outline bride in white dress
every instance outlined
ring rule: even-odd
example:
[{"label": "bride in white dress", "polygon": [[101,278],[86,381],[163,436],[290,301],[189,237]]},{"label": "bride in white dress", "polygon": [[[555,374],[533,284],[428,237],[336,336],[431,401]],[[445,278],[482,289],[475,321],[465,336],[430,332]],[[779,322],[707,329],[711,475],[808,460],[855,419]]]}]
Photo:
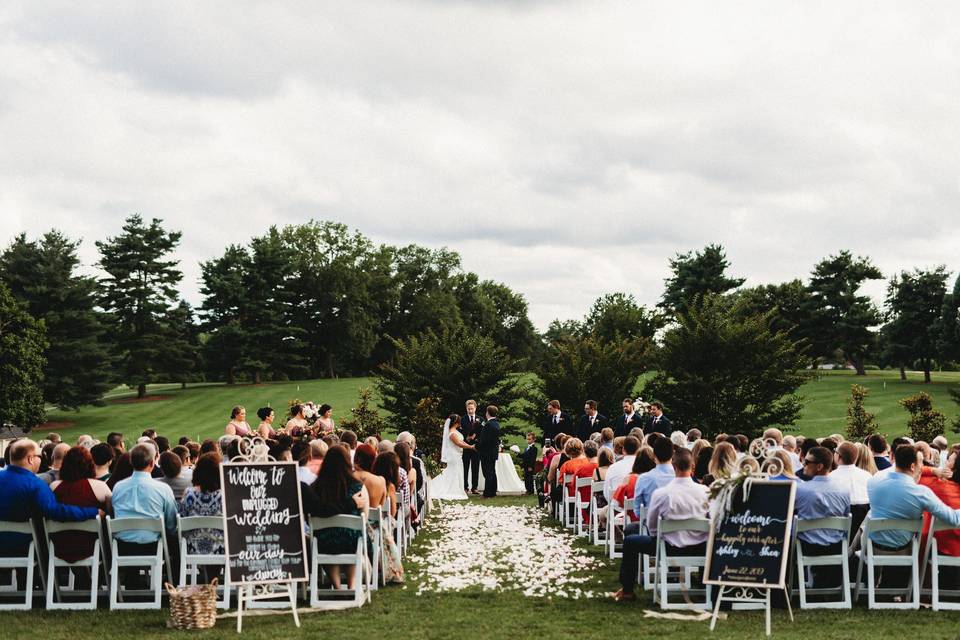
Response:
[{"label": "bride in white dress", "polygon": [[430,480],[430,497],[441,500],[465,500],[469,498],[463,488],[463,470],[462,453],[463,449],[475,450],[475,446],[465,443],[459,430],[460,424],[460,417],[453,413],[446,421],[444,425],[441,450],[441,461],[447,464],[441,474]]}]

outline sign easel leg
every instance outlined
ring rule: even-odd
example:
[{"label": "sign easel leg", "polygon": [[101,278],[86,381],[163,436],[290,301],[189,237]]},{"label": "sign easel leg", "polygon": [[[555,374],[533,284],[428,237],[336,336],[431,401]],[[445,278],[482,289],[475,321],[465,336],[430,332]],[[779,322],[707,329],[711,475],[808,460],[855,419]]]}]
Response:
[{"label": "sign easel leg", "polygon": [[237,596],[238,605],[237,614],[237,633],[240,633],[242,630],[242,622],[243,610],[245,594],[247,587],[243,586],[238,587]]},{"label": "sign easel leg", "polygon": [[766,634],[768,638],[771,634],[771,589],[766,589],[765,606]]},{"label": "sign easel leg", "polygon": [[711,633],[714,630],[716,622],[718,618],[719,613],[721,604],[726,587],[719,585],[717,596],[717,600],[714,609],[713,615],[711,620],[710,629]]},{"label": "sign easel leg", "polygon": [[296,627],[300,628],[300,623],[298,614],[296,596],[296,583],[290,582],[288,585],[288,590],[290,601],[291,608]]}]

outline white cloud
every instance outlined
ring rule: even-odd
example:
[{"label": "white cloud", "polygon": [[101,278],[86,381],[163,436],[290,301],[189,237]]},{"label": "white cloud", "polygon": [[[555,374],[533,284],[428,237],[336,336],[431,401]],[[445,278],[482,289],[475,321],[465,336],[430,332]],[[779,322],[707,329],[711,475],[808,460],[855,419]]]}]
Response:
[{"label": "white cloud", "polygon": [[543,328],[555,317],[581,317],[597,295],[624,289],[650,305],[659,298],[669,256],[714,242],[725,244],[735,273],[757,283],[805,276],[818,259],[842,248],[871,256],[884,271],[952,262],[960,237],[955,223],[960,184],[960,128],[955,107],[960,98],[960,10],[953,3],[836,3],[408,2],[360,0],[348,3],[177,3],[147,4],[11,3],[0,11],[0,243],[23,230],[33,235],[55,226],[84,239],[83,259],[95,263],[93,240],[117,233],[125,215],[159,216],[183,233],[184,295],[197,302],[197,263],[274,225],[321,217],[343,221],[379,241],[449,246],[463,253],[465,266],[527,294],[534,322]]}]

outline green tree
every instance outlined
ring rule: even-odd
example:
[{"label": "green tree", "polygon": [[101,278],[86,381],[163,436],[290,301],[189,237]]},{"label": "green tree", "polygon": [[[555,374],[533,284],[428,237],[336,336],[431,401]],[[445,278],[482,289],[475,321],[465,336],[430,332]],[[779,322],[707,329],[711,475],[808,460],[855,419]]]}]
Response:
[{"label": "green tree", "polygon": [[139,399],[145,396],[147,384],[162,378],[166,344],[165,318],[177,301],[176,286],[183,277],[177,266],[179,261],[166,258],[179,244],[181,233],[164,231],[160,219],[153,219],[149,225],[145,225],[141,216],[135,214],[126,219],[119,236],[95,243],[101,254],[100,266],[108,275],[103,281],[102,307],[112,315],[112,329],[119,362],[119,376],[123,382],[136,387]]},{"label": "green tree", "polygon": [[[622,398],[633,394],[639,375],[646,370],[652,359],[653,343],[648,337],[637,337],[605,341],[589,335],[571,340],[556,343],[548,352],[539,374],[543,381],[547,396],[560,400],[561,406],[580,407],[585,400],[594,399],[600,404],[600,411],[617,416]],[[542,410],[542,404],[537,408]]]},{"label": "green tree", "polygon": [[665,282],[665,289],[660,306],[670,313],[674,314],[683,313],[697,299],[710,294],[723,294],[742,285],[746,279],[727,277],[726,271],[730,264],[721,245],[709,244],[702,251],[679,254],[669,261],[672,274]]},{"label": "green tree", "polygon": [[488,404],[495,404],[504,409],[500,416],[505,420],[510,418],[509,406],[514,397],[515,384],[509,384],[513,361],[504,348],[495,344],[493,340],[462,327],[444,328],[438,331],[429,330],[422,334],[395,341],[396,354],[392,361],[384,364],[378,369],[376,384],[381,396],[383,407],[393,415],[393,426],[398,430],[414,430],[413,420],[419,403],[423,398],[434,398],[438,403],[438,411],[441,416],[462,412],[465,399],[475,398],[482,407]]},{"label": "green tree", "polygon": [[858,294],[860,288],[868,280],[881,279],[883,274],[864,257],[855,258],[846,250],[834,256],[828,257],[815,266],[809,284],[810,296],[810,310],[813,318],[811,351],[814,356],[826,356],[839,349],[852,362],[858,375],[865,375],[864,359],[875,343],[875,337],[871,329],[879,325],[882,319],[878,310],[868,296]]},{"label": "green tree", "polygon": [[854,384],[851,389],[851,397],[847,404],[847,422],[846,435],[849,440],[861,442],[870,435],[877,433],[879,428],[874,414],[866,411],[864,404],[869,391],[865,386]]},{"label": "green tree", "polygon": [[524,296],[513,291],[506,285],[489,280],[480,281],[475,273],[463,273],[454,277],[454,289],[460,318],[467,327],[476,332],[489,336],[499,345],[507,349],[511,356],[517,359],[528,358],[535,352],[539,338],[535,329],[528,316],[528,306]]},{"label": "green tree", "polygon": [[43,391],[45,361],[44,354],[47,348],[44,322],[35,320],[28,312],[25,305],[14,298],[8,287],[0,281],[0,427],[14,425],[26,431],[45,420]]},{"label": "green tree", "polygon": [[544,341],[549,345],[555,345],[560,343],[578,340],[583,335],[584,331],[583,325],[580,321],[574,320],[555,320],[550,323],[543,337]]},{"label": "green tree", "polygon": [[943,413],[933,409],[931,396],[925,392],[921,392],[915,395],[903,399],[898,402],[911,414],[907,424],[911,438],[917,441],[931,442],[936,436],[943,435],[946,419]]},{"label": "green tree", "polygon": [[161,352],[157,368],[161,375],[168,381],[181,383],[181,388],[186,388],[186,383],[198,380],[197,367],[200,347],[199,334],[192,307],[185,301],[181,301],[178,305],[168,310],[164,315],[161,325],[161,330],[164,335],[165,347]]},{"label": "green tree", "polygon": [[411,422],[411,432],[415,437],[419,447],[425,451],[431,453],[433,458],[438,462],[442,445],[443,426],[446,416],[440,416],[439,402],[436,398],[426,397],[417,402]]},{"label": "green tree", "polygon": [[5,281],[14,296],[25,303],[31,316],[45,322],[48,347],[45,355],[43,398],[63,410],[77,409],[84,404],[98,404],[103,394],[111,388],[112,364],[101,315],[95,309],[98,287],[96,279],[76,274],[79,261],[77,254],[78,242],[73,242],[57,231],[50,231],[42,236],[39,242],[27,240],[25,234],[18,235],[0,257],[0,280]]},{"label": "green tree", "polygon": [[376,408],[373,399],[373,391],[367,387],[361,387],[359,391],[359,400],[357,406],[350,409],[351,417],[342,421],[340,425],[341,429],[353,431],[361,441],[368,437],[379,437],[385,428],[385,421]]},{"label": "green tree", "polygon": [[759,436],[768,425],[792,425],[800,415],[801,399],[796,393],[808,376],[800,371],[804,363],[803,343],[795,340],[786,332],[772,329],[774,313],[748,316],[719,296],[709,295],[677,317],[677,325],[665,334],[658,358],[659,371],[644,387],[644,396],[662,400],[678,426],[700,428],[708,439],[722,432],[740,432],[750,437]]},{"label": "green tree", "polygon": [[665,326],[666,318],[661,314],[638,305],[633,295],[621,293],[603,295],[594,302],[583,323],[583,332],[592,335],[602,342],[608,342],[638,338],[653,339],[658,330]]},{"label": "green tree", "polygon": [[960,275],[958,275],[951,293],[945,293],[939,323],[940,329],[937,346],[942,361],[960,361]]},{"label": "green tree", "polygon": [[941,330],[940,320],[942,316],[947,276],[946,268],[942,265],[931,270],[917,269],[911,272],[904,271],[890,280],[887,290],[886,303],[888,314],[888,324],[884,327],[891,359],[901,366],[901,375],[903,378],[903,365],[918,361],[924,372],[924,382],[930,383],[932,362],[937,357]]},{"label": "green tree", "polygon": [[238,373],[247,367],[251,339],[245,323],[249,301],[249,296],[245,284],[245,279],[251,268],[251,258],[246,248],[238,245],[229,245],[222,256],[201,263],[201,292],[205,297],[200,309],[203,316],[203,329],[208,333],[203,348],[204,360],[207,370],[231,384],[236,383]]},{"label": "green tree", "polygon": [[381,336],[384,314],[394,306],[395,297],[389,289],[383,288],[383,281],[389,279],[389,264],[386,256],[363,235],[339,223],[311,221],[305,224],[285,227],[280,234],[292,257],[293,266],[289,281],[294,306],[291,326],[301,329],[309,359],[310,374],[314,376],[336,377],[340,372],[355,373],[362,369]]},{"label": "green tree", "polygon": [[792,337],[810,342],[816,337],[811,330],[814,322],[810,301],[810,292],[800,279],[796,279],[785,283],[763,285],[739,290],[734,296],[741,313],[748,316],[773,312],[771,328],[776,331],[788,331]]}]

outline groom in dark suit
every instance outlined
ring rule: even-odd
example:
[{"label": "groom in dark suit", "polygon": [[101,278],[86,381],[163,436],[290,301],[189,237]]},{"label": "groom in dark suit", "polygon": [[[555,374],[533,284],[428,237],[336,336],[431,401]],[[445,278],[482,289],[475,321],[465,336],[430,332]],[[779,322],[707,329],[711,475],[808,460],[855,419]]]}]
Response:
[{"label": "groom in dark suit", "polygon": [[497,418],[499,409],[493,405],[489,405],[486,410],[486,422],[479,435],[478,453],[484,478],[483,498],[491,498],[497,496],[497,484],[496,465],[499,454],[501,429]]}]

